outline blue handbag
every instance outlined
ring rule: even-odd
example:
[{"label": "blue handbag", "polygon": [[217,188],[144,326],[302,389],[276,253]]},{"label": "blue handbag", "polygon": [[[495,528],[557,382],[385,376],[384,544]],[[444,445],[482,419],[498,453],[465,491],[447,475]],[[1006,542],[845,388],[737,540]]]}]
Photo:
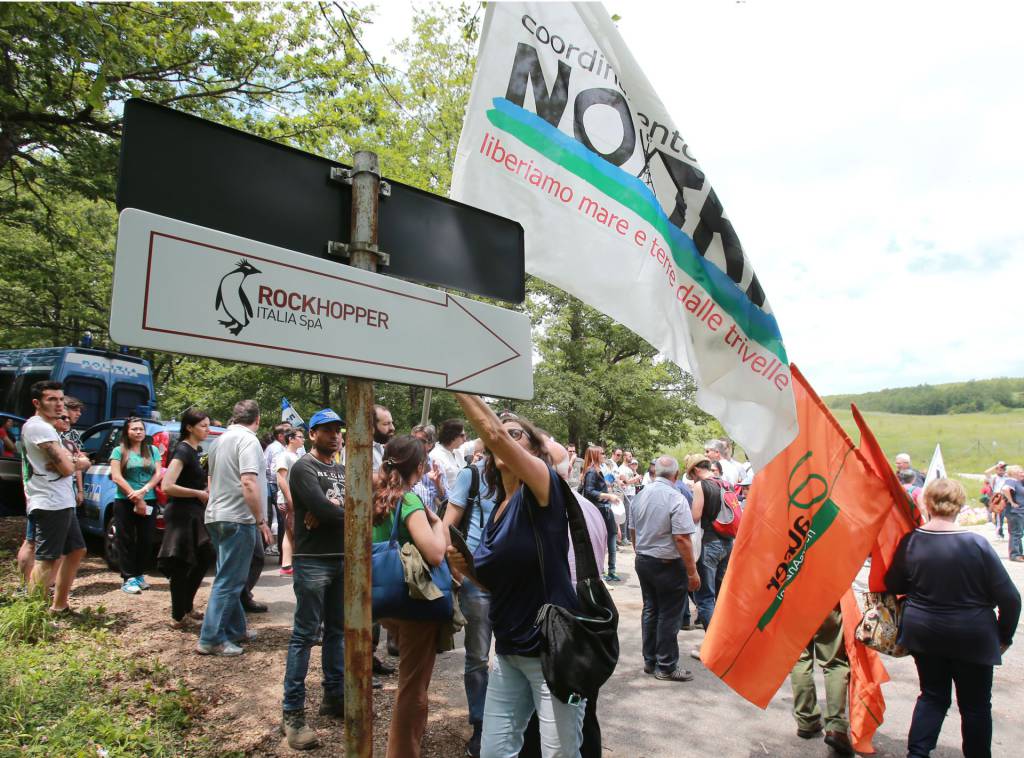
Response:
[{"label": "blue handbag", "polygon": [[397,542],[403,498],[393,511],[393,527],[389,541],[372,543],[372,614],[374,619],[390,618],[404,620],[431,621],[448,621],[453,617],[452,578],[446,559],[437,567],[430,567],[431,578],[442,594],[441,598],[430,601],[411,598],[406,582],[400,554],[402,546]]}]

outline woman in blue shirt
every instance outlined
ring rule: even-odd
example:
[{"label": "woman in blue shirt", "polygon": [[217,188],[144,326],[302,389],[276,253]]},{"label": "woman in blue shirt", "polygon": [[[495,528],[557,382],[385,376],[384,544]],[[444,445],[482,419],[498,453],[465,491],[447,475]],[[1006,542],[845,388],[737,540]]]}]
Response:
[{"label": "woman in blue shirt", "polygon": [[161,455],[159,449],[151,444],[146,433],[145,422],[137,417],[128,417],[123,424],[119,444],[112,452],[110,459],[110,475],[119,490],[113,504],[117,552],[120,571],[123,578],[122,591],[129,594],[139,594],[150,587],[144,578],[143,573],[150,549],[150,542],[155,522],[154,507],[156,500],[155,490],[161,476]]},{"label": "woman in blue shirt", "polygon": [[925,525],[903,536],[884,579],[888,591],[907,596],[898,641],[912,653],[919,675],[921,693],[915,706],[908,739],[908,758],[926,758],[935,747],[947,711],[951,703],[951,688],[955,684],[960,715],[964,755],[968,758],[988,758],[991,754],[992,725],[991,696],[993,669],[1012,642],[1021,610],[1021,597],[991,545],[982,535],[959,528],[955,520],[967,497],[962,485],[953,479],[937,479],[924,488],[923,499],[930,518]]},{"label": "woman in blue shirt", "polygon": [[478,578],[491,594],[490,617],[495,640],[496,658],[489,677],[484,710],[481,757],[516,756],[523,745],[523,733],[534,711],[538,713],[545,758],[577,758],[580,750],[585,703],[567,704],[552,696],[543,675],[540,658],[540,633],[535,621],[540,607],[547,602],[574,610],[579,606],[571,583],[568,560],[568,517],[560,483],[548,460],[543,439],[527,420],[509,414],[501,420],[478,396],[457,393],[457,400],[489,452],[494,475],[484,477],[491,487],[487,494],[496,504],[473,557]]}]

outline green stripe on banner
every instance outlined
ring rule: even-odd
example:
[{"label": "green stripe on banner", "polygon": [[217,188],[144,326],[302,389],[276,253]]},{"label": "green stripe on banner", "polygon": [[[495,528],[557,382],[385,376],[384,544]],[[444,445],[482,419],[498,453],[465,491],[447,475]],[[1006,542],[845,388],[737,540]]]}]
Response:
[{"label": "green stripe on banner", "polygon": [[781,606],[785,592],[799,574],[807,552],[817,540],[831,525],[839,513],[839,508],[831,499],[827,499],[812,519],[807,538],[799,551],[788,564],[787,578],[769,607],[758,622],[758,629],[762,631],[770,622]]},{"label": "green stripe on banner", "polygon": [[785,365],[789,365],[786,351],[779,336],[747,318],[743,311],[743,304],[737,301],[735,293],[727,291],[710,280],[697,257],[692,251],[682,249],[673,237],[678,231],[659,208],[646,201],[633,190],[598,170],[594,165],[523,122],[497,109],[490,109],[486,114],[490,122],[497,128],[507,133],[634,212],[661,234],[677,266],[707,292],[712,298],[744,331],[750,339],[760,344],[776,356]]}]

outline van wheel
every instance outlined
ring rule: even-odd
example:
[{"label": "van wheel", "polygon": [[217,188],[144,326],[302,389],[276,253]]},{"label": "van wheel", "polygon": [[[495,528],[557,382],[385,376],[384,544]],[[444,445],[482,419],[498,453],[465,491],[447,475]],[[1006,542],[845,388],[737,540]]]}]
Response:
[{"label": "van wheel", "polygon": [[116,529],[112,512],[106,519],[104,531],[104,558],[110,570],[115,572],[119,571],[119,559],[115,537],[116,533]]}]

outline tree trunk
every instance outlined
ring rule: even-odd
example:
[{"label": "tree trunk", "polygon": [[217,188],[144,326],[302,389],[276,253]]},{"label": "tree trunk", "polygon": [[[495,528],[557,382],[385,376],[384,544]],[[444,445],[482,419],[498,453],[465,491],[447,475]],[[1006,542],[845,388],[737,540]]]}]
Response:
[{"label": "tree trunk", "polygon": [[330,376],[325,373],[320,373],[321,394],[320,392],[321,407],[324,408],[330,407]]}]

